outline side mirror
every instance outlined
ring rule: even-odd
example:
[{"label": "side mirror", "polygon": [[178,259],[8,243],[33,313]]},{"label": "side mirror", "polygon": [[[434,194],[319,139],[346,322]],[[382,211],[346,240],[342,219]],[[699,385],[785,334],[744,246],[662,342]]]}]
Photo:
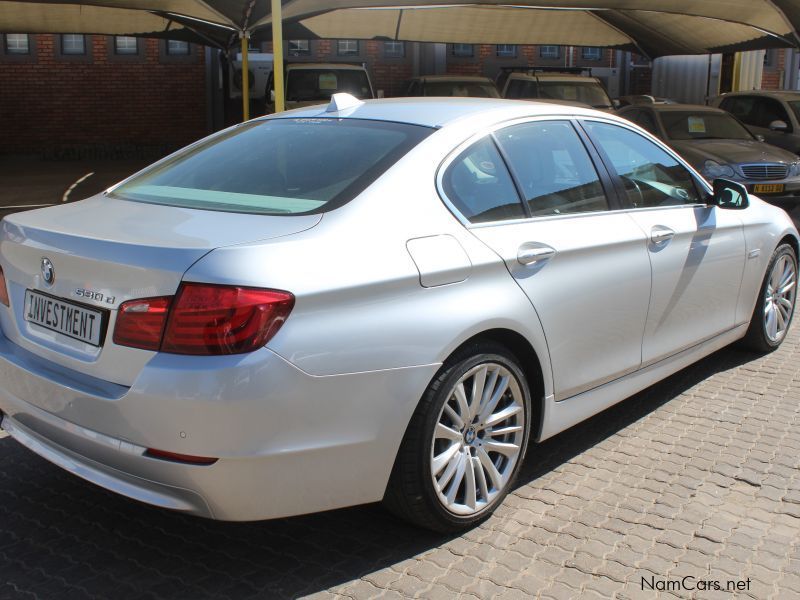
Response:
[{"label": "side mirror", "polygon": [[270,90],[270,102],[274,103],[275,101],[275,93],[274,89],[272,90]]},{"label": "side mirror", "polygon": [[708,199],[708,206],[717,206],[724,209],[731,209],[740,210],[749,207],[749,196],[746,188],[743,184],[725,179],[718,178],[713,181],[713,193]]},{"label": "side mirror", "polygon": [[618,99],[612,99],[612,104],[615,109],[620,109],[622,105],[620,100]]},{"label": "side mirror", "polygon": [[757,134],[754,136],[756,140],[760,142],[764,142],[766,141],[764,136],[759,134]]},{"label": "side mirror", "polygon": [[779,132],[784,132],[788,131],[789,127],[785,121],[781,120],[774,120],[769,125],[769,130]]}]

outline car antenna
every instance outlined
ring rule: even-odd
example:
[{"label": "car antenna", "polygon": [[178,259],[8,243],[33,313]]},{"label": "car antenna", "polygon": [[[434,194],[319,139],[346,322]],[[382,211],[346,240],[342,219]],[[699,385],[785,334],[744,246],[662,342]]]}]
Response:
[{"label": "car antenna", "polygon": [[350,94],[346,93],[336,93],[331,96],[331,100],[325,112],[337,112],[362,105],[364,102]]}]

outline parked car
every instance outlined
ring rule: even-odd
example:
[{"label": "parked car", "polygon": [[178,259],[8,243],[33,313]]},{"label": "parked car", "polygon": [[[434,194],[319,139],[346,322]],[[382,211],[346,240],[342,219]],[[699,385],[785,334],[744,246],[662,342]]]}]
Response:
[{"label": "parked car", "polygon": [[778,146],[796,154],[800,154],[800,92],[782,91],[763,91],[737,92],[727,93],[713,100],[712,104],[733,114],[755,134],[763,137],[768,143]]},{"label": "parked car", "polygon": [[[286,110],[328,102],[334,93],[348,93],[360,99],[374,99],[375,95],[367,70],[363,65],[336,63],[297,63],[285,65],[285,106]],[[267,80],[267,95],[266,114],[275,113],[274,96],[274,80],[272,72]]]},{"label": "parked car", "polygon": [[542,71],[534,69],[519,71],[515,70],[507,74],[504,78],[502,97],[509,99],[534,99],[548,101],[558,101],[575,105],[604,110],[613,111],[614,105],[601,81],[595,77],[569,72]]},{"label": "parked car", "polygon": [[414,97],[466,97],[499,98],[500,96],[494,83],[491,79],[485,77],[453,75],[432,75],[413,78],[407,84],[405,96]]},{"label": "parked car", "polygon": [[750,191],[767,197],[784,199],[800,197],[800,157],[790,152],[759,140],[731,114],[720,109],[698,105],[665,104],[628,106],[620,110],[619,115],[630,120],[666,142],[708,179],[723,177],[742,182]]},{"label": "parked car", "polygon": [[470,526],[491,513],[512,488],[530,440],[546,439],[738,339],[764,353],[783,342],[795,307],[798,233],[786,213],[748,194],[740,184],[718,179],[711,188],[678,154],[625,120],[597,111],[540,103],[455,98],[360,101],[337,93],[328,104],[248,121],[199,141],[88,200],[10,215],[0,225],[0,426],[29,449],[82,478],[142,502],[216,519],[247,520],[281,517],[383,500],[396,513],[418,525],[448,532]]}]

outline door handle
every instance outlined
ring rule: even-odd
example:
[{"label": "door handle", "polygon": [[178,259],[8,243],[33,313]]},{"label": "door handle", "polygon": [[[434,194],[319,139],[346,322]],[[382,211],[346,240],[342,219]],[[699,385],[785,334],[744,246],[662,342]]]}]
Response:
[{"label": "door handle", "polygon": [[650,239],[653,244],[659,244],[667,242],[673,238],[675,234],[675,231],[667,227],[663,226],[656,226],[651,229]]},{"label": "door handle", "polygon": [[556,255],[556,250],[550,246],[542,245],[533,245],[529,243],[521,245],[518,251],[517,260],[520,264],[527,266],[542,262],[551,258]]}]

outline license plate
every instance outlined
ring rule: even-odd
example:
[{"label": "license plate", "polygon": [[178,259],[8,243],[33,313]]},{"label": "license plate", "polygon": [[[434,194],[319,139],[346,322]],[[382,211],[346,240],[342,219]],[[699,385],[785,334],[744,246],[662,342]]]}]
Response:
[{"label": "license plate", "polygon": [[34,291],[26,289],[25,298],[25,320],[47,329],[95,346],[100,346],[105,323],[105,311],[98,310]]},{"label": "license plate", "polygon": [[778,193],[784,191],[784,184],[755,184],[753,190],[754,193]]}]

